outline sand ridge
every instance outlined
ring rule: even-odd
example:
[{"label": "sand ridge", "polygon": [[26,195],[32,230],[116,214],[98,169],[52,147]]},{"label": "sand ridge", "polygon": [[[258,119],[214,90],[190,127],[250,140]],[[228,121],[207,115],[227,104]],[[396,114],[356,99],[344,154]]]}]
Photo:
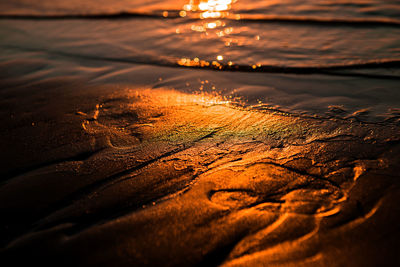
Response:
[{"label": "sand ridge", "polygon": [[[87,265],[193,265],[260,266],[265,264],[307,266],[311,264],[337,266],[353,262],[360,266],[372,259],[352,256],[367,250],[374,261],[392,262],[395,248],[391,244],[395,238],[395,226],[388,226],[399,218],[398,208],[393,207],[393,200],[399,197],[398,177],[399,127],[395,124],[367,124],[349,120],[308,118],[274,111],[258,111],[237,107],[216,96],[186,94],[166,89],[154,90],[90,86],[84,87],[83,94],[67,88],[76,84],[64,82],[59,91],[45,90],[31,97],[29,105],[40,103],[42,108],[27,115],[21,106],[13,105],[15,116],[7,125],[32,118],[39,119],[29,128],[15,124],[12,137],[23,142],[27,133],[35,138],[35,143],[47,147],[50,152],[31,156],[24,146],[17,147],[24,157],[12,153],[13,145],[2,143],[16,163],[3,170],[8,176],[0,188],[0,201],[5,219],[1,229],[5,237],[1,254],[12,259]],[[40,101],[41,97],[63,90],[52,102]],[[43,119],[37,116],[47,110],[57,110]],[[25,172],[15,171],[21,164],[26,166]],[[369,237],[359,242],[354,241],[367,233]],[[377,227],[378,231],[370,233],[371,227]],[[382,249],[376,251],[377,242]],[[46,88],[54,88],[51,82]],[[17,258],[23,252],[24,259]],[[2,136],[11,138],[3,131]],[[67,158],[64,151],[71,153]]]}]

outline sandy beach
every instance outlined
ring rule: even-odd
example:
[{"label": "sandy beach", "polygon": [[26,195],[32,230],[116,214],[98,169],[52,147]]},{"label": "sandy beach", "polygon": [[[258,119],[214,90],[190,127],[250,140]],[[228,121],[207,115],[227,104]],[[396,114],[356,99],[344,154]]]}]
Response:
[{"label": "sandy beach", "polygon": [[[285,266],[371,266],[398,262],[399,178],[399,126],[395,123],[382,125],[348,120],[310,118],[274,111],[256,111],[230,105],[216,96],[186,94],[168,89],[132,89],[128,86],[96,86],[69,79],[51,79],[26,86],[2,85],[1,96],[2,116],[1,148],[2,176],[0,199],[2,214],[2,256],[13,262],[33,262],[72,265],[147,265],[254,266],[258,265]],[[31,97],[23,99],[11,97],[17,89],[19,94],[29,93]]]},{"label": "sandy beach", "polygon": [[195,0],[138,1],[134,0],[40,1],[12,0],[0,4],[0,237],[0,266],[254,266],[400,266],[400,90],[400,5],[394,0],[299,1]]}]

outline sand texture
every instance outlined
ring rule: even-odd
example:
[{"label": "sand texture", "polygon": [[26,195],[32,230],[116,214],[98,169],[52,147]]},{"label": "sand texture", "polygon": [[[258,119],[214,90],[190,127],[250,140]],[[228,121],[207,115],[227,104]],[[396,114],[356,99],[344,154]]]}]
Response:
[{"label": "sand texture", "polygon": [[92,85],[73,79],[50,78],[24,86],[3,80],[1,87],[0,114],[2,128],[0,132],[1,161],[0,211],[1,258],[7,263],[50,263],[54,266],[300,266],[378,266],[399,264],[400,176],[400,127],[397,122],[363,123],[349,119],[324,119],[299,116],[276,111],[258,111],[233,106],[217,97],[188,94],[167,89],[133,89],[128,86]]}]

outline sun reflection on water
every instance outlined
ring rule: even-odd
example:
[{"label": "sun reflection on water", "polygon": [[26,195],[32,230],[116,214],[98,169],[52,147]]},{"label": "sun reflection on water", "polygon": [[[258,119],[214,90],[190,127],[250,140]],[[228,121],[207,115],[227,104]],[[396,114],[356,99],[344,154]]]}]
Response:
[{"label": "sun reflection on water", "polygon": [[227,24],[219,19],[221,19],[228,16],[233,4],[236,0],[190,0],[189,4],[185,4],[182,11],[178,12],[181,17],[186,17],[188,13],[195,14],[200,14],[196,17],[203,20],[218,19],[214,21],[208,21],[201,25],[192,25],[192,31],[204,32],[208,29],[215,29],[219,27],[223,27]]},{"label": "sun reflection on water", "polygon": [[232,5],[237,0],[190,0],[190,2],[189,3],[184,5],[183,9],[187,12],[200,12],[200,18],[202,19],[213,18],[220,18],[229,15],[229,10],[231,9]]},{"label": "sun reflection on water", "polygon": [[[198,21],[197,23],[190,26],[190,31],[201,33],[200,38],[223,38],[233,33],[234,31],[233,27],[226,27],[226,22],[222,19],[230,16],[229,12],[232,8],[232,5],[238,0],[190,0],[189,3],[185,4],[179,14],[182,17],[190,16],[204,21]],[[177,61],[178,65],[190,67],[212,67],[218,69],[222,69],[225,65],[229,68],[235,64],[231,61],[224,61],[224,56],[219,54],[214,57],[218,60],[208,60],[208,61],[197,58],[192,59],[188,58],[182,58]],[[180,34],[182,33],[181,29],[176,29],[176,34]],[[230,44],[226,46],[230,46],[231,42],[224,42]]]}]

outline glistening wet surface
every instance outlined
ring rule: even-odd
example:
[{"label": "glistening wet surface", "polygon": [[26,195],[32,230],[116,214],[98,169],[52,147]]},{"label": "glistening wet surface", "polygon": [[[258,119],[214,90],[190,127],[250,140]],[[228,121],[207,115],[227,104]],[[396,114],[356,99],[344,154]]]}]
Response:
[{"label": "glistening wet surface", "polygon": [[[359,120],[380,121],[397,116],[400,100],[397,88],[399,77],[399,9],[395,1],[347,1],[341,2],[319,1],[233,1],[229,0],[211,1],[175,1],[157,2],[119,1],[111,3],[92,1],[79,2],[43,1],[39,3],[17,0],[2,4],[0,32],[3,37],[0,42],[3,62],[39,60],[52,70],[54,64],[66,66],[66,62],[76,64],[67,70],[61,70],[63,75],[93,71],[86,66],[100,66],[93,75],[101,79],[104,75],[116,77],[113,81],[137,83],[136,73],[130,71],[138,65],[170,67],[180,73],[179,68],[215,70],[221,74],[204,74],[210,82],[217,83],[230,75],[225,72],[243,73],[240,83],[229,84],[225,83],[208,87],[197,85],[199,78],[188,75],[169,75],[168,87],[193,92],[201,90],[216,91],[227,97],[237,94],[251,105],[260,104],[290,112],[322,115],[333,110],[344,110],[344,117],[362,113]],[[166,78],[161,71],[149,72],[155,75],[146,86],[154,86],[156,80]],[[297,99],[290,103],[296,96],[306,94],[308,102],[316,103],[313,107]],[[294,85],[288,85],[283,74],[296,74]],[[294,92],[287,96],[273,94],[271,88],[280,92],[290,90]],[[276,73],[278,81],[270,82],[271,73]],[[281,98],[290,100],[285,102]]]},{"label": "glistening wet surface", "polygon": [[399,263],[398,248],[400,142],[399,107],[399,6],[396,1],[248,1],[244,0],[176,1],[42,1],[14,0],[0,3],[0,148],[0,204],[2,212],[0,254],[3,262],[73,266],[191,266],[395,266]]}]

